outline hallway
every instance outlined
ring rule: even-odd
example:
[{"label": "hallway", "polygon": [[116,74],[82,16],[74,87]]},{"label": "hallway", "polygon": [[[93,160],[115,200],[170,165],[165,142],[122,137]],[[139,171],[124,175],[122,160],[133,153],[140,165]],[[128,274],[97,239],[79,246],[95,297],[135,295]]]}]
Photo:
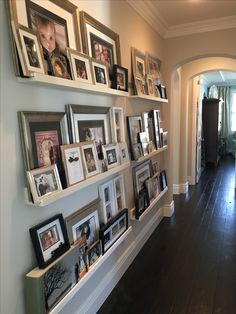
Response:
[{"label": "hallway", "polygon": [[211,167],[204,171],[198,185],[190,187],[188,194],[175,196],[175,214],[171,219],[165,218],[154,232],[111,294],[98,312],[98,314],[128,314],[132,313],[169,314],[235,314],[236,310],[236,205],[234,183],[234,160],[232,156],[228,156],[221,160],[217,168]]}]

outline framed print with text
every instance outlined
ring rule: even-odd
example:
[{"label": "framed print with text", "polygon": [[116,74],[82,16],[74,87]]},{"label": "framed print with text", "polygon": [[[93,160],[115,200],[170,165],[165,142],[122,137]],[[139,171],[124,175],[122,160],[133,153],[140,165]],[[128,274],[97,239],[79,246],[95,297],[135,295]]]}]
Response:
[{"label": "framed print with text", "polygon": [[75,143],[77,144],[62,145],[61,148],[62,160],[65,172],[67,184],[67,187],[77,183],[85,179],[81,151],[80,144]]}]

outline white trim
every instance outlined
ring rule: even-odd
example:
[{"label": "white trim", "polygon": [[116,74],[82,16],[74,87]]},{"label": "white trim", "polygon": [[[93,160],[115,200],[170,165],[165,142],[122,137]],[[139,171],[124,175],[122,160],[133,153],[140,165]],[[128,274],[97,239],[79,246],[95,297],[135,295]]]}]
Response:
[{"label": "white trim", "polygon": [[164,36],[164,38],[170,38],[200,33],[219,30],[234,28],[236,28],[236,15],[232,15],[234,16],[229,16],[221,18],[209,19],[201,21],[188,23],[170,27],[168,29]]},{"label": "white trim", "polygon": [[133,240],[114,265],[110,270],[103,278],[103,279],[90,294],[83,304],[78,310],[75,314],[92,314],[96,313],[109,295],[123,275],[130,265],[145,243],[159,224],[162,219],[162,209],[159,209],[138,235]]},{"label": "white trim", "polygon": [[175,208],[174,205],[174,201],[172,200],[173,201],[169,204],[167,204],[163,205],[162,209],[163,215],[163,217],[171,217],[174,213]]},{"label": "white trim", "polygon": [[187,182],[179,184],[173,184],[173,194],[186,194],[188,191],[189,183],[187,180]]}]

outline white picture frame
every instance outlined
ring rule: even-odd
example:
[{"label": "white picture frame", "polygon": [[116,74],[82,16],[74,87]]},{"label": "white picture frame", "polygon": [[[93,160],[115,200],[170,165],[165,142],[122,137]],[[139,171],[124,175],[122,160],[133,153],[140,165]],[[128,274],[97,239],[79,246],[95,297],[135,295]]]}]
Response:
[{"label": "white picture frame", "polygon": [[27,176],[29,183],[34,203],[41,203],[42,200],[46,197],[50,195],[55,194],[61,191],[62,189],[61,183],[58,171],[57,166],[58,165],[54,164],[53,165],[45,167],[38,168],[33,170],[27,171]]},{"label": "white picture frame", "polygon": [[122,175],[118,175],[120,176],[115,177],[113,181],[114,183],[115,199],[116,207],[116,211],[119,212],[125,208],[126,208],[125,192],[124,181],[124,176]]},{"label": "white picture frame", "polygon": [[130,158],[127,144],[126,142],[121,142],[119,144],[118,142],[119,152],[120,163],[123,164],[128,163],[130,162]]},{"label": "white picture frame", "polygon": [[83,163],[80,144],[76,143],[75,144],[63,145],[59,148],[61,148],[62,160],[65,172],[66,178],[67,186],[70,186],[78,183],[84,180],[85,178]]},{"label": "white picture frame", "polygon": [[111,129],[112,141],[116,143],[125,142],[125,132],[124,119],[123,108],[121,107],[111,107],[110,112]]},{"label": "white picture frame", "polygon": [[108,170],[119,165],[120,164],[119,155],[119,151],[118,144],[109,144],[107,145],[103,145],[102,147],[104,160],[105,159],[107,160],[107,164]]},{"label": "white picture frame", "polygon": [[100,212],[99,210],[100,216],[100,222],[104,223],[105,224],[113,218],[116,214],[117,213],[116,208],[115,197],[114,184],[113,180],[110,180],[100,185],[99,186],[98,191],[99,189],[100,205]]}]

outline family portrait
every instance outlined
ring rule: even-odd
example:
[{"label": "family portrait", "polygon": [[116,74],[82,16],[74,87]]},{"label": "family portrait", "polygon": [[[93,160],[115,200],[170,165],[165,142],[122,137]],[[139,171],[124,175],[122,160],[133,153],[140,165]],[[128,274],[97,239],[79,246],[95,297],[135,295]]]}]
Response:
[{"label": "family portrait", "polygon": [[54,191],[58,189],[57,182],[56,184],[56,179],[53,172],[51,171],[44,172],[46,173],[35,175],[34,178],[35,184],[38,196],[40,197]]},{"label": "family portrait", "polygon": [[84,152],[86,163],[88,173],[90,173],[96,171],[96,165],[94,157],[92,148],[86,148],[85,147]]},{"label": "family portrait", "polygon": [[39,234],[40,239],[42,248],[43,252],[59,241],[59,237],[57,227],[55,224],[54,226],[53,226]]},{"label": "family portrait", "polygon": [[58,134],[57,130],[53,130],[51,131],[36,131],[34,135],[35,136],[36,148],[38,163],[38,167],[48,166],[58,162],[58,153],[59,143]]},{"label": "family portrait", "polygon": [[93,216],[81,224],[76,226],[75,227],[76,240],[77,240],[80,245],[87,246],[91,246],[96,240],[96,224],[95,217]]}]

